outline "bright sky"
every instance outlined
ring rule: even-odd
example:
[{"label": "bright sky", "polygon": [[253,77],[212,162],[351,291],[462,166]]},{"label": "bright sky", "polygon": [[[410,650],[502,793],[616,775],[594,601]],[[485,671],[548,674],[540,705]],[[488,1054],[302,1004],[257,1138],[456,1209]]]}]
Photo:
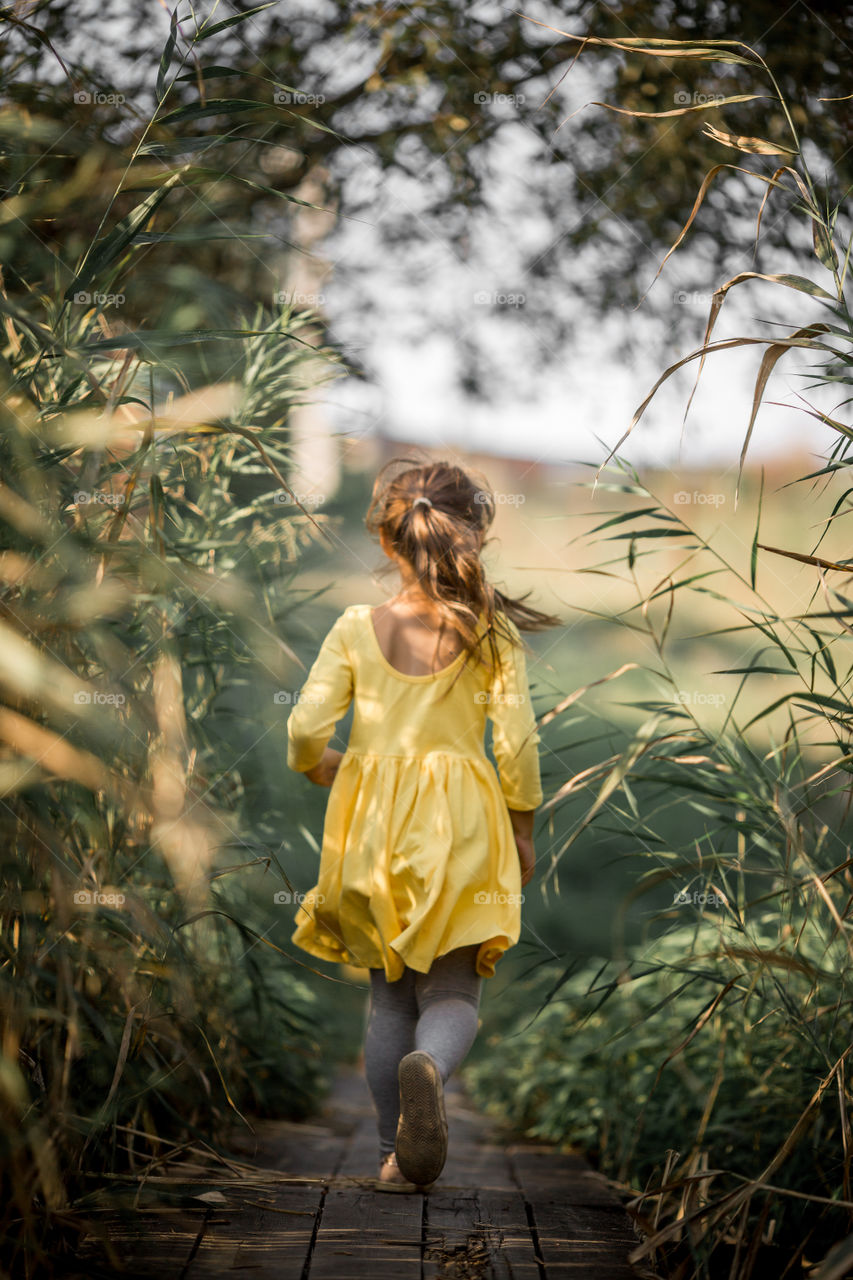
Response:
[{"label": "bright sky", "polygon": [[[422,214],[435,195],[428,172],[421,178],[390,179],[359,152],[347,157],[353,189],[367,191],[366,212],[357,223],[343,224],[327,247],[329,270],[323,289],[326,313],[345,351],[358,355],[377,373],[375,386],[331,387],[337,430],[365,430],[376,422],[387,435],[435,445],[443,443],[529,458],[599,462],[620,437],[665,367],[700,347],[714,289],[724,282],[701,259],[689,235],[652,286],[659,259],[636,240],[640,277],[672,325],[667,357],[661,362],[651,345],[649,313],[628,308],[604,318],[565,286],[531,277],[527,267],[561,242],[579,218],[570,207],[549,220],[531,199],[530,167],[542,164],[541,147],[529,130],[512,125],[491,144],[487,209],[469,214],[464,258]],[[634,463],[737,466],[764,346],[710,355],[681,440],[682,419],[699,364],[694,361],[662,387],[621,452]],[[804,372],[814,360],[800,349],[784,356],[772,374],[758,418],[749,455],[753,461],[795,449],[823,457],[836,436],[797,407],[799,393],[823,412],[835,412],[844,395],[835,388],[809,389]],[[730,291],[713,331],[714,342],[741,336],[775,338],[828,315],[817,300],[780,285],[753,280]],[[783,255],[761,241],[758,256],[729,254],[726,277],[747,271],[796,273],[833,291],[832,275],[813,257],[805,216],[782,214],[795,220],[788,229],[803,240],[802,255]],[[496,402],[465,398],[456,388],[465,368],[460,336],[471,335],[491,357]],[[559,307],[574,334],[556,350],[539,316],[545,305]],[[594,239],[572,262],[572,277],[595,271],[601,247]],[[388,248],[379,235],[404,223],[423,230],[414,242]],[[487,300],[520,297],[510,324]],[[577,81],[566,107],[580,105],[595,85]],[[755,208],[743,210],[750,243],[761,190],[757,182]],[[631,360],[618,353],[627,333],[637,354]],[[532,375],[530,355],[545,354],[544,371]]]},{"label": "bright sky", "polygon": [[[662,370],[649,355],[629,365],[608,354],[607,329],[621,321],[593,323],[542,379],[540,394],[534,399],[506,399],[494,406],[464,399],[455,393],[453,341],[439,334],[416,346],[395,342],[392,331],[371,355],[379,369],[378,385],[365,387],[364,383],[331,384],[327,397],[336,430],[361,432],[378,426],[386,435],[432,445],[443,443],[480,451],[567,462],[603,460],[605,448],[615,445]],[[662,387],[619,452],[636,464],[736,466],[751,412],[754,384],[765,347],[755,346],[708,356],[681,440],[682,420],[699,362],[693,362]],[[811,378],[795,375],[805,367],[800,351],[784,356],[771,377],[755,426],[749,456],[753,462],[794,450],[825,457],[836,435],[797,407],[799,394],[824,412],[833,412],[843,393],[832,388],[808,389]],[[745,313],[744,333],[761,333]],[[722,327],[715,337],[734,336],[734,326]],[[695,348],[673,348],[673,361]],[[769,295],[763,314],[773,314]],[[772,296],[774,286],[762,286]]]}]

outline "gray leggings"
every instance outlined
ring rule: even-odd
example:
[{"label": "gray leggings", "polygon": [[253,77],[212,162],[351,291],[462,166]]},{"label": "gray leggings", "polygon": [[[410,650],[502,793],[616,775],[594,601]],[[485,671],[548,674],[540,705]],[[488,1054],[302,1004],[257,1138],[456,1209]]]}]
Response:
[{"label": "gray leggings", "polygon": [[480,943],[446,953],[434,961],[426,975],[407,968],[399,980],[388,983],[383,970],[370,969],[371,995],[364,1050],[367,1080],[377,1113],[381,1158],[394,1150],[399,1111],[399,1097],[397,1071],[400,1060],[415,1049],[424,1050],[434,1057],[444,1082],[466,1056],[476,1036],[482,979],[476,972],[475,963]]}]

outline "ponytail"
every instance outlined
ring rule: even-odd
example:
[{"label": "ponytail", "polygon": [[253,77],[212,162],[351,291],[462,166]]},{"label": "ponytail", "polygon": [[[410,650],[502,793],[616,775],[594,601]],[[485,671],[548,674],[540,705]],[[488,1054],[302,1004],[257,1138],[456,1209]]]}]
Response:
[{"label": "ponytail", "polygon": [[[487,580],[480,556],[483,542],[495,516],[495,498],[487,483],[478,484],[461,468],[443,461],[421,465],[410,459],[394,459],[383,466],[377,476],[365,522],[370,534],[384,533],[394,551],[412,567],[421,590],[434,603],[441,619],[459,634],[466,655],[463,667],[474,654],[481,660],[481,645],[488,638],[492,666],[501,667],[496,638],[499,632],[514,645],[518,642],[504,621],[509,618],[519,630],[534,631],[561,624],[560,619],[524,604],[527,597],[513,598],[494,588]],[[388,476],[389,468],[402,466],[408,468]],[[481,613],[485,619],[485,628],[480,627]]]}]

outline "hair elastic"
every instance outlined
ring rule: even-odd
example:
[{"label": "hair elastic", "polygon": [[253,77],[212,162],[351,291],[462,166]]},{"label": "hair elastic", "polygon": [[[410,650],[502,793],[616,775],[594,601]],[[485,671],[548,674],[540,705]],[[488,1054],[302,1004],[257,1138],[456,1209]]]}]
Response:
[{"label": "hair elastic", "polygon": [[425,496],[418,496],[412,503],[413,508],[419,504],[423,504],[432,509],[433,504],[430,498]]}]

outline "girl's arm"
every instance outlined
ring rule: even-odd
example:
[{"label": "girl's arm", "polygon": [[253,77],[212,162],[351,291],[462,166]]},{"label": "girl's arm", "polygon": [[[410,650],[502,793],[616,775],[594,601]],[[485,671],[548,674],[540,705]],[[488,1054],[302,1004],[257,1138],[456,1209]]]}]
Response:
[{"label": "girl's arm", "polygon": [[[533,876],[536,861],[533,840],[534,812],[543,799],[538,754],[539,737],[529,689],[524,651],[519,647],[503,640],[500,651],[502,669],[493,682],[488,705],[488,714],[493,724],[493,747],[499,770],[502,791],[507,804],[521,866],[522,886],[527,884]],[[517,628],[510,624],[510,628],[518,639]]]},{"label": "girl's arm", "polygon": [[288,721],[288,767],[302,773],[320,785],[331,786],[342,754],[327,746],[336,724],[346,713],[353,695],[353,670],[345,637],[345,615],[341,615],[328,633],[300,691]]},{"label": "girl's arm", "polygon": [[[499,771],[502,792],[510,811],[533,811],[543,801],[538,752],[539,737],[530,693],[523,649],[500,638],[501,671],[494,677],[487,704],[487,714],[493,725],[493,748]],[[518,638],[518,630],[510,623],[511,632]]]}]

